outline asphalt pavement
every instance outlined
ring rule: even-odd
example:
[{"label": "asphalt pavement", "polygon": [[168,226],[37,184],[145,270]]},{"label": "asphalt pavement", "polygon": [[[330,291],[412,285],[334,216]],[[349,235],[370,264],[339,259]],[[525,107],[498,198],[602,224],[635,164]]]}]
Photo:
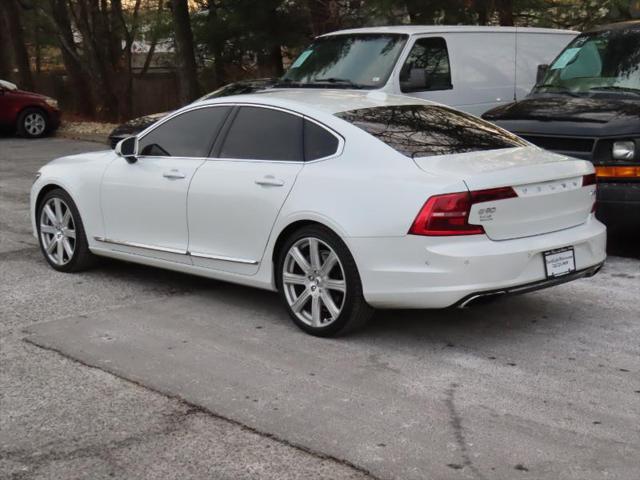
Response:
[{"label": "asphalt pavement", "polygon": [[596,277],[463,310],[429,311],[388,311],[378,313],[365,331],[340,339],[318,339],[304,335],[293,326],[272,293],[110,260],[92,271],[76,275],[59,274],[46,266],[28,229],[28,193],[36,168],[58,155],[102,148],[96,144],[57,139],[30,141],[0,137],[0,478],[275,478],[366,478],[421,479],[637,479],[640,466],[640,267],[636,239],[628,232],[611,240],[613,254]]}]

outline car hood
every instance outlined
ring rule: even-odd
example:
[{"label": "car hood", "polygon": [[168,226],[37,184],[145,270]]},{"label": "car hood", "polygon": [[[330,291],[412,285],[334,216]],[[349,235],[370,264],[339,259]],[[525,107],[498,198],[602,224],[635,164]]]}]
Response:
[{"label": "car hood", "polygon": [[102,151],[88,152],[61,157],[60,157],[53,160],[46,164],[43,168],[54,166],[71,165],[78,165],[97,164],[107,162],[114,158],[114,154],[113,150],[100,150]]},{"label": "car hood", "polygon": [[501,106],[485,113],[482,118],[493,121],[531,120],[599,123],[604,124],[615,121],[631,121],[640,122],[640,108],[638,108],[638,99],[619,99],[612,96],[600,97],[573,97],[561,94],[555,95],[545,94],[528,97],[521,101]]},{"label": "car hood", "polygon": [[12,94],[21,96],[21,97],[34,99],[35,100],[44,100],[50,97],[40,94],[33,92],[18,89],[16,90],[11,91]]}]

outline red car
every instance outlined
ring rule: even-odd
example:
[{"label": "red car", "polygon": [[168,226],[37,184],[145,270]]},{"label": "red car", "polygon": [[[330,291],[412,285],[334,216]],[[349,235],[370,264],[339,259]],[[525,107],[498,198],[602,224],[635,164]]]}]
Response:
[{"label": "red car", "polygon": [[56,100],[40,94],[21,90],[14,84],[0,79],[0,127],[13,129],[20,135],[27,138],[38,138],[54,131],[59,127],[61,114]]}]

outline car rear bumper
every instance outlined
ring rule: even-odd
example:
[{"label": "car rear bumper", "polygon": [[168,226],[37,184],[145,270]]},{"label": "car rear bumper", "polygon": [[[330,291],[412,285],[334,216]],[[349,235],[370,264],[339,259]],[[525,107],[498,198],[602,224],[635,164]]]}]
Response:
[{"label": "car rear bumper", "polygon": [[640,182],[636,181],[612,181],[598,180],[598,192],[596,208],[596,214],[598,219],[609,226],[633,227],[634,225],[640,228]]},{"label": "car rear bumper", "polygon": [[[541,288],[595,273],[606,258],[606,227],[592,216],[584,224],[557,232],[512,240],[492,241],[484,235],[461,237],[425,237],[408,235],[403,237],[367,238],[351,238],[347,240],[359,268],[365,298],[370,305],[379,308],[442,308],[464,303],[475,296],[487,294],[510,293]],[[552,282],[547,282],[542,252],[572,245],[575,253],[576,271],[574,275],[559,278]]]},{"label": "car rear bumper", "polygon": [[546,279],[534,282],[528,284],[509,287],[487,291],[483,291],[471,294],[465,297],[454,305],[458,307],[465,307],[477,300],[481,300],[490,297],[495,297],[505,295],[523,294],[547,288],[565,283],[582,278],[587,278],[595,275],[602,267],[605,262],[601,262],[600,264],[559,277],[550,279]]}]

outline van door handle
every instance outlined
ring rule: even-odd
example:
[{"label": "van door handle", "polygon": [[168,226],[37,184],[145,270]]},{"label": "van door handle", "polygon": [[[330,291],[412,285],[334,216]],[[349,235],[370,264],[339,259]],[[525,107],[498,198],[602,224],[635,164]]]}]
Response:
[{"label": "van door handle", "polygon": [[279,187],[284,186],[285,182],[283,180],[275,178],[273,175],[268,175],[260,179],[255,180],[255,184],[262,186],[272,186]]},{"label": "van door handle", "polygon": [[171,170],[163,173],[163,177],[169,179],[173,180],[178,179],[183,179],[185,178],[185,174],[176,169]]}]

